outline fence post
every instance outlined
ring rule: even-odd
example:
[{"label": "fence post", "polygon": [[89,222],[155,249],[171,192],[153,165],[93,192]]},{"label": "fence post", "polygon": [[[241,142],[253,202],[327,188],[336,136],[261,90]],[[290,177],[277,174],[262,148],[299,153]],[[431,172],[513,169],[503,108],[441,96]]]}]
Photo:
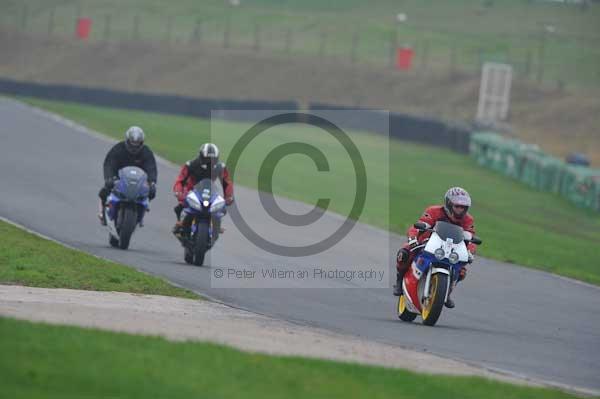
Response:
[{"label": "fence post", "polygon": [[229,48],[230,44],[230,32],[231,26],[230,15],[228,14],[225,21],[224,30],[223,47],[225,48]]},{"label": "fence post", "polygon": [[261,43],[260,36],[261,38],[260,31],[260,24],[257,22],[255,22],[254,25],[254,50],[258,52],[258,50],[259,52],[261,47]]},{"label": "fence post", "polygon": [[456,67],[457,51],[456,44],[453,44],[451,48],[450,61],[450,68],[451,76],[456,76]]},{"label": "fence post", "polygon": [[326,31],[322,30],[321,35],[321,41],[319,47],[319,54],[320,56],[324,56],[325,55],[326,47],[326,43],[328,39],[328,35]]},{"label": "fence post", "polygon": [[166,39],[165,39],[167,43],[170,43],[172,38],[173,16],[168,16],[167,19],[166,29],[165,33]]},{"label": "fence post", "polygon": [[201,42],[202,38],[202,22],[201,18],[197,18],[192,35],[192,41],[197,43]]},{"label": "fence post", "polygon": [[524,73],[526,78],[528,78],[530,77],[531,69],[532,57],[532,53],[530,48],[528,48],[527,51],[526,56],[525,69]]},{"label": "fence post", "polygon": [[358,31],[354,31],[352,38],[351,53],[351,62],[354,64],[357,60],[357,50],[360,38]]},{"label": "fence post", "polygon": [[50,36],[52,35],[54,31],[55,17],[55,13],[56,7],[52,7],[49,12],[48,27],[48,36]]},{"label": "fence post", "polygon": [[391,32],[390,41],[389,66],[393,67],[395,63],[396,54],[396,50],[398,46],[398,33],[396,28],[394,26],[394,30]]},{"label": "fence post", "polygon": [[429,41],[425,39],[423,43],[423,46],[421,58],[421,66],[420,70],[425,71],[426,71],[428,67],[429,55]]},{"label": "fence post", "polygon": [[139,40],[140,35],[139,30],[140,21],[140,17],[139,15],[135,15],[134,18],[132,37],[133,40]]},{"label": "fence post", "polygon": [[482,48],[478,48],[477,52],[478,58],[479,70],[480,72],[483,66],[484,60],[483,50]]},{"label": "fence post", "polygon": [[104,41],[108,41],[110,37],[111,23],[111,16],[110,14],[106,14],[104,18],[104,26],[103,39]]},{"label": "fence post", "polygon": [[29,16],[29,10],[27,4],[24,4],[23,6],[21,18],[21,22],[20,26],[22,31],[25,31],[27,28]]},{"label": "fence post", "polygon": [[545,51],[547,35],[546,33],[546,29],[544,29],[541,34],[538,52],[538,66],[536,80],[537,84],[541,84],[543,80],[544,71],[544,67]]},{"label": "fence post", "polygon": [[292,33],[291,28],[288,28],[288,29],[285,36],[285,51],[288,55],[291,51],[292,43]]}]

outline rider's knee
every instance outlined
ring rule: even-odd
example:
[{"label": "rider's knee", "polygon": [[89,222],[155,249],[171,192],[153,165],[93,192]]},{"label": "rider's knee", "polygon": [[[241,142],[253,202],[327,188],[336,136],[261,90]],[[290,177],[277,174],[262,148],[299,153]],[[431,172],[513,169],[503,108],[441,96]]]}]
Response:
[{"label": "rider's knee", "polygon": [[408,268],[409,251],[405,248],[401,248],[398,252],[396,258],[396,263],[397,271],[399,272],[403,272]]}]

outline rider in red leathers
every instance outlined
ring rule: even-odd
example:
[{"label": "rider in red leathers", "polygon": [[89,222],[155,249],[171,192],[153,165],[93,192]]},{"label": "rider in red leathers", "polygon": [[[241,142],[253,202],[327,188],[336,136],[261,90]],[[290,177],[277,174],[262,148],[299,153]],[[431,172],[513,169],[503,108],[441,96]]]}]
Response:
[{"label": "rider in red leathers", "polygon": [[177,234],[188,234],[192,220],[180,220],[182,212],[184,208],[184,202],[187,195],[200,180],[207,178],[214,180],[219,179],[223,188],[225,200],[227,205],[231,205],[234,201],[233,196],[233,184],[229,172],[224,163],[219,161],[219,149],[215,144],[209,143],[205,143],[200,148],[197,158],[186,162],[181,168],[173,187],[173,191],[178,201],[178,205],[174,209],[177,219],[173,232]]},{"label": "rider in red leathers", "polygon": [[[432,228],[436,222],[441,221],[448,222],[460,226],[466,231],[475,234],[473,217],[467,212],[471,204],[471,199],[468,193],[463,189],[459,187],[452,187],[446,192],[444,200],[444,205],[432,206],[428,207],[418,220],[425,223]],[[407,232],[408,242],[398,251],[397,258],[397,279],[394,288],[394,295],[398,296],[402,295],[402,281],[405,273],[408,269],[412,262],[414,257],[423,246],[432,233],[429,231],[421,232],[412,225]],[[469,259],[469,263],[471,263],[476,249],[476,245],[472,243],[468,243]],[[451,309],[455,306],[454,302],[449,295],[445,305]],[[460,272],[458,281],[462,281],[466,276],[466,268],[463,267]]]}]

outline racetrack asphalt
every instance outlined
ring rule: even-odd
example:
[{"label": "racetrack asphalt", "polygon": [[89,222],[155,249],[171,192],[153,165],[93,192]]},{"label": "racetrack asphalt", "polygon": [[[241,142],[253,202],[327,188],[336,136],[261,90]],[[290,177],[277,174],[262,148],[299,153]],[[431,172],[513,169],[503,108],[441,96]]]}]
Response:
[{"label": "racetrack asphalt", "polygon": [[[210,253],[205,267],[188,266],[183,261],[182,249],[170,232],[174,219],[172,208],[175,203],[169,189],[179,169],[165,162],[159,162],[159,190],[144,227],[136,231],[128,251],[109,248],[106,230],[100,226],[96,217],[98,205],[97,193],[102,183],[101,163],[112,142],[14,101],[0,98],[0,216],[71,246],[105,258],[133,266],[230,305],[267,315],[455,359],[556,384],[600,391],[600,288],[546,273],[479,257],[470,268],[467,280],[459,285],[454,296],[456,309],[446,309],[434,328],[398,321],[395,311],[396,298],[391,295],[391,288],[357,288],[352,282],[336,281],[333,288],[303,288],[301,283],[286,281],[287,288],[215,288],[213,279],[215,270],[268,268],[284,260],[257,247],[247,240],[228,219],[224,224],[227,230]],[[359,223],[347,238],[322,254],[294,259],[294,266],[308,270],[316,264],[368,264],[380,261],[384,252],[391,272],[392,249],[402,244],[402,237]],[[259,225],[282,237],[307,243],[311,237],[300,236],[269,221],[258,211],[244,213],[250,225]],[[236,202],[250,208],[260,206],[256,191],[236,185]],[[311,210],[311,206],[278,197],[277,202],[282,208],[298,214]],[[340,216],[326,212],[320,219],[321,226],[340,226]]]}]

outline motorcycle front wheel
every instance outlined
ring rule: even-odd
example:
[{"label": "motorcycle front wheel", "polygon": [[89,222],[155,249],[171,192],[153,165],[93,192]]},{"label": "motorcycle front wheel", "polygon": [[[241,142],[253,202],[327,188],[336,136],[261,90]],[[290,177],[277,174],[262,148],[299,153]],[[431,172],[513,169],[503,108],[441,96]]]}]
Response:
[{"label": "motorcycle front wheel", "polygon": [[448,275],[441,273],[436,273],[431,276],[428,298],[422,303],[422,312],[423,324],[430,326],[435,325],[443,309],[448,287]]},{"label": "motorcycle front wheel", "polygon": [[198,222],[196,233],[194,239],[194,247],[193,252],[194,258],[193,263],[197,266],[202,266],[204,262],[205,254],[207,252],[209,244],[209,226],[208,222]]},{"label": "motorcycle front wheel", "polygon": [[138,217],[137,210],[133,207],[128,206],[120,209],[119,232],[119,248],[123,249],[127,249],[129,246],[131,237],[135,229],[137,222]]},{"label": "motorcycle front wheel", "polygon": [[118,248],[119,246],[119,240],[113,236],[113,235],[109,233],[109,244],[114,248]]}]

